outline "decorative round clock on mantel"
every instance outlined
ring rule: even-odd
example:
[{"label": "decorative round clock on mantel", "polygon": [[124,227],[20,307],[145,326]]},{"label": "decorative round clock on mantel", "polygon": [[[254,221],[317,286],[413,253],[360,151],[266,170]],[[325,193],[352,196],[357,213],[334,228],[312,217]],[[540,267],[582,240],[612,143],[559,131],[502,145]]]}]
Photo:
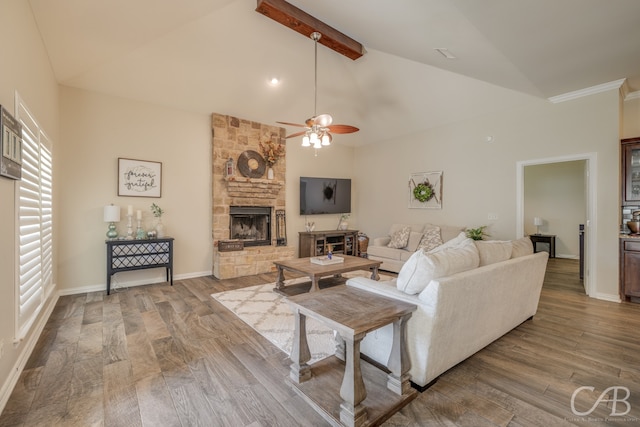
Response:
[{"label": "decorative round clock on mantel", "polygon": [[246,150],[238,156],[237,167],[238,169],[243,176],[250,178],[260,178],[264,175],[266,168],[266,162],[260,153],[252,150]]}]

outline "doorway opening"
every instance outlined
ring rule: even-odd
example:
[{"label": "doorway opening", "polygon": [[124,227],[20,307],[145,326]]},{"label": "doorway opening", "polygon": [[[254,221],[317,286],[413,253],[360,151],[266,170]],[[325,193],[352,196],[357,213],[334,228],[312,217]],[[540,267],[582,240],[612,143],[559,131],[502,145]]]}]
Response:
[{"label": "doorway opening", "polygon": [[[597,200],[595,175],[597,156],[596,152],[569,156],[530,160],[517,162],[517,216],[516,220],[517,236],[525,236],[525,170],[526,166],[545,165],[581,160],[585,161],[584,173],[585,175],[585,203],[586,219],[584,222],[584,245],[585,249],[584,263],[583,282],[585,293],[590,296],[593,292],[593,277],[597,277],[595,273],[596,264],[595,259],[596,254],[594,248],[597,248],[597,223],[595,220],[596,211],[595,206],[595,201]],[[578,236],[578,230],[576,227],[575,233],[576,239]]]}]

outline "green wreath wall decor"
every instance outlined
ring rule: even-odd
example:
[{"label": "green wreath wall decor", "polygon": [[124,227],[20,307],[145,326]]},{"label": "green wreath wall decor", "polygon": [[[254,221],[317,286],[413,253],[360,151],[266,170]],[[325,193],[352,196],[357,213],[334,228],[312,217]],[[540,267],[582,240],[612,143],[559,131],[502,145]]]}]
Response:
[{"label": "green wreath wall decor", "polygon": [[420,202],[424,203],[430,200],[434,197],[435,193],[433,187],[427,179],[424,182],[417,184],[413,190],[413,194],[414,198]]}]

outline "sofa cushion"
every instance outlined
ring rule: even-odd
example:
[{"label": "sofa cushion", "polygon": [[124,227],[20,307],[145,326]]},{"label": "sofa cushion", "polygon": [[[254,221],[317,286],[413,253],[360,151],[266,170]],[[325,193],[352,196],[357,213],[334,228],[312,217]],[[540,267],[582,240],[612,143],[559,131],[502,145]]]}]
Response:
[{"label": "sofa cushion", "polygon": [[425,228],[418,246],[418,249],[429,251],[443,244],[440,231],[440,227],[434,226],[429,226]]},{"label": "sofa cushion", "polygon": [[378,257],[393,260],[400,261],[402,260],[401,256],[404,254],[411,254],[410,252],[403,250],[396,249],[385,246],[373,246],[369,245],[366,253],[370,256]]},{"label": "sofa cushion", "polygon": [[422,232],[411,231],[410,233],[408,242],[405,248],[408,251],[413,252],[418,249],[423,236]]},{"label": "sofa cushion", "polygon": [[400,254],[400,261],[406,262],[415,252],[410,252],[406,250],[395,250],[398,251]]},{"label": "sofa cushion", "polygon": [[512,241],[512,251],[511,258],[515,258],[532,254],[534,253],[533,246],[531,239],[527,236]]},{"label": "sofa cushion", "polygon": [[411,230],[410,226],[406,226],[391,235],[391,239],[387,246],[390,248],[400,249],[406,247],[408,243]]},{"label": "sofa cushion", "polygon": [[426,252],[422,250],[416,251],[404,264],[398,275],[396,285],[399,290],[411,295],[419,293],[423,291],[432,279],[448,276],[478,267],[479,263],[479,253],[471,238],[466,241],[461,243],[457,246],[452,247],[436,252]]},{"label": "sofa cushion", "polygon": [[509,241],[496,241],[498,240],[486,241],[480,240],[474,242],[478,250],[480,261],[480,266],[487,265],[507,260],[511,258],[512,248],[513,244]]}]

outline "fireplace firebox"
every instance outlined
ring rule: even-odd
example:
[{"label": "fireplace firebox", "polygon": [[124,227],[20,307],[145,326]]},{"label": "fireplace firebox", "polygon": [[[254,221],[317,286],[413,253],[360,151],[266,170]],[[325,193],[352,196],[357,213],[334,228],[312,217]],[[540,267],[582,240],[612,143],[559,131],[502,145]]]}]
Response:
[{"label": "fireplace firebox", "polygon": [[243,241],[245,247],[252,246],[266,246],[271,245],[271,221],[272,207],[240,206],[231,206],[229,214],[230,216],[230,238]]}]

